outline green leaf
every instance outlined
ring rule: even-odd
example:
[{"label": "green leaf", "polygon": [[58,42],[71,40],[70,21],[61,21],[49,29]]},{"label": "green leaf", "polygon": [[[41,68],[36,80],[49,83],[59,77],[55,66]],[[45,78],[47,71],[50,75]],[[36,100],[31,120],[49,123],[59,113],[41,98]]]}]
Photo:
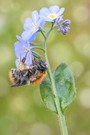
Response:
[{"label": "green leaf", "polygon": [[[67,106],[74,100],[76,93],[75,82],[72,71],[70,69],[65,63],[63,63],[59,65],[53,73],[53,77],[55,84],[58,95],[58,96],[62,110],[64,111]],[[41,96],[44,102],[49,109],[53,111],[57,112],[57,110],[55,104],[54,98],[56,98],[53,94],[52,87],[51,89],[51,84],[49,79],[48,76],[40,86],[40,88]]]},{"label": "green leaf", "polygon": [[46,77],[46,78],[40,86],[40,91],[42,99],[46,105],[48,109],[49,108],[51,111],[57,112],[56,109],[55,103],[54,100],[54,96],[52,92],[50,81],[48,77]]},{"label": "green leaf", "polygon": [[73,74],[69,67],[64,63],[60,65],[56,68],[56,69],[54,73],[54,76],[55,84],[58,94],[61,104],[61,106],[63,110],[71,103],[72,103],[72,102],[74,99],[76,95],[75,81],[74,78]]}]

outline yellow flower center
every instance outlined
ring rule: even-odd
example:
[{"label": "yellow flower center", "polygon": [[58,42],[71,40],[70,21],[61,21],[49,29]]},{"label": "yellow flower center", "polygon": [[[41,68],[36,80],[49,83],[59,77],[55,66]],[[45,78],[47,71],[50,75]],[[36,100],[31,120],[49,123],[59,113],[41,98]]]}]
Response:
[{"label": "yellow flower center", "polygon": [[32,29],[35,29],[36,26],[33,22],[32,25]]},{"label": "yellow flower center", "polygon": [[28,52],[29,52],[29,50],[26,46],[25,51]]},{"label": "yellow flower center", "polygon": [[55,19],[56,18],[56,14],[53,13],[48,16],[50,19]]}]

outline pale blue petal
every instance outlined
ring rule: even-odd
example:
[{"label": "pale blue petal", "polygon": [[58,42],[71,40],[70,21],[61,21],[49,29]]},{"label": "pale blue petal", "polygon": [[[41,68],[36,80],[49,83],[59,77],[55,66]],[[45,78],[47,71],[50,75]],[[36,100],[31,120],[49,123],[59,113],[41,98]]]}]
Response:
[{"label": "pale blue petal", "polygon": [[58,16],[62,15],[65,10],[65,8],[60,8],[59,12],[57,13],[57,17]]},{"label": "pale blue petal", "polygon": [[37,23],[36,25],[36,29],[35,27],[34,32],[37,32],[39,29],[39,27],[43,27],[45,22],[42,18],[40,18]]},{"label": "pale blue petal", "polygon": [[25,42],[21,37],[17,35],[16,37],[23,45]]},{"label": "pale blue petal", "polygon": [[24,30],[26,30],[31,29],[32,23],[32,19],[30,18],[26,18],[25,22],[24,23]]},{"label": "pale blue petal", "polygon": [[23,46],[21,42],[17,41],[14,46],[14,50],[17,58],[20,57],[20,56],[23,52]]},{"label": "pale blue petal", "polygon": [[49,9],[50,12],[53,13],[57,13],[59,10],[59,6],[51,6]]},{"label": "pale blue petal", "polygon": [[45,20],[43,19],[41,19],[40,22],[40,27],[43,28],[45,24]]},{"label": "pale blue petal", "polygon": [[42,8],[40,11],[40,15],[47,16],[51,13],[49,11],[48,8]]},{"label": "pale blue petal", "polygon": [[41,16],[41,17],[44,21],[45,23],[45,21],[52,22],[55,20],[53,19],[51,19],[46,16]]},{"label": "pale blue petal", "polygon": [[33,53],[29,52],[28,51],[26,59],[25,64],[30,65],[32,64],[32,54]]},{"label": "pale blue petal", "polygon": [[27,30],[22,33],[22,38],[26,41],[28,41],[30,39],[31,35],[31,30]]},{"label": "pale blue petal", "polygon": [[30,43],[28,42],[24,45],[30,50]]},{"label": "pale blue petal", "polygon": [[20,57],[19,59],[16,59],[15,64],[18,69],[19,67],[20,61]]},{"label": "pale blue petal", "polygon": [[36,39],[37,33],[35,32],[36,33],[32,33],[32,35],[29,41],[31,42],[31,41]]},{"label": "pale blue petal", "polygon": [[34,24],[37,24],[39,19],[39,16],[37,11],[33,11],[32,14],[32,19]]},{"label": "pale blue petal", "polygon": [[36,30],[34,31],[26,30],[28,31],[24,31],[22,34],[22,38],[26,41],[31,42],[31,41],[36,39]]},{"label": "pale blue petal", "polygon": [[22,39],[20,36],[16,35],[16,37],[20,42]]}]

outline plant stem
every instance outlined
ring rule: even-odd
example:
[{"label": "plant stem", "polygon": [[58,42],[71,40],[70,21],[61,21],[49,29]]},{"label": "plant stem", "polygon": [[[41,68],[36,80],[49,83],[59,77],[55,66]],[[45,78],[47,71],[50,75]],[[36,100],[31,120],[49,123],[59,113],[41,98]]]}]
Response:
[{"label": "plant stem", "polygon": [[53,26],[52,26],[50,30],[48,32],[46,36],[46,39],[44,44],[45,50],[45,58],[48,68],[48,74],[51,82],[51,86],[52,88],[53,94],[55,98],[54,101],[55,99],[55,103],[58,114],[58,119],[61,131],[62,135],[68,135],[68,133],[66,123],[64,114],[61,108],[60,103],[58,96],[58,95],[55,84],[52,74],[49,62],[47,55],[47,44],[46,46],[47,39],[51,31]]},{"label": "plant stem", "polygon": [[61,109],[58,96],[57,92],[54,81],[52,75],[49,63],[48,58],[46,53],[45,52],[45,57],[48,68],[48,72],[51,83],[52,90],[55,98],[55,104],[57,109],[58,115],[58,119],[60,126],[60,130],[61,128],[62,135],[68,135],[67,126],[66,127],[65,117]]},{"label": "plant stem", "polygon": [[34,47],[31,47],[31,49],[38,49],[44,52],[46,51],[42,48],[37,46]]}]

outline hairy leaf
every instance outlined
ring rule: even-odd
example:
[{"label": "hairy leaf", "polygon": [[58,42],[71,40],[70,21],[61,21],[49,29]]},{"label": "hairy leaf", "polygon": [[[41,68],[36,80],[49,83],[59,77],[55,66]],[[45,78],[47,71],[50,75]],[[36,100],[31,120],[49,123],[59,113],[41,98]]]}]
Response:
[{"label": "hairy leaf", "polygon": [[[76,93],[75,82],[72,72],[68,66],[64,63],[63,63],[59,65],[53,73],[53,77],[57,92],[60,103],[60,106],[62,110],[66,110],[64,109],[74,100]],[[49,109],[53,111],[57,112],[56,106],[55,105],[55,101],[54,99],[56,98],[54,94],[53,96],[52,86],[50,81],[48,77],[44,80],[44,81],[40,86],[41,96],[44,102]]]}]

